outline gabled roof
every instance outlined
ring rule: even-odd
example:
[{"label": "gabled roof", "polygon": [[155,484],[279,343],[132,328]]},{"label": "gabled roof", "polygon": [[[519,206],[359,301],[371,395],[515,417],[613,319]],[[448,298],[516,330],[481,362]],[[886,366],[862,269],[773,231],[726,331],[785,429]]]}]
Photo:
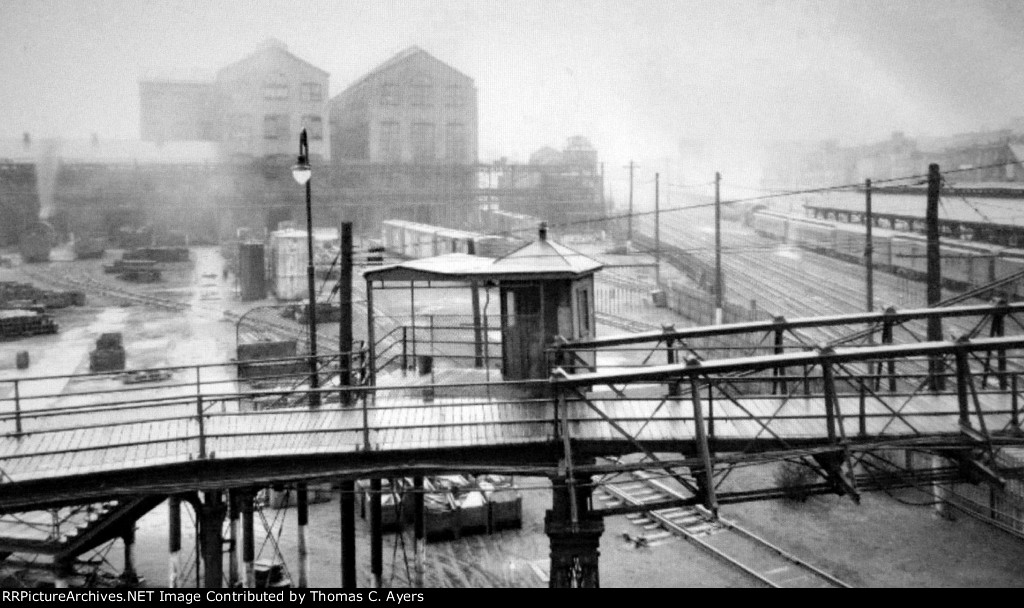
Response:
[{"label": "gabled roof", "polygon": [[274,38],[270,38],[262,43],[259,48],[240,59],[218,70],[218,75],[225,70],[246,62],[259,55],[270,52],[274,52],[282,54],[321,73],[325,76],[330,76],[328,72],[288,51],[286,44]]},{"label": "gabled roof", "polygon": [[472,81],[473,79],[450,65],[438,59],[420,47],[413,45],[395,55],[364,75],[344,89],[339,95],[341,95],[356,88],[363,83],[373,77],[384,72],[397,65],[421,53],[434,61],[440,63],[460,75]]}]

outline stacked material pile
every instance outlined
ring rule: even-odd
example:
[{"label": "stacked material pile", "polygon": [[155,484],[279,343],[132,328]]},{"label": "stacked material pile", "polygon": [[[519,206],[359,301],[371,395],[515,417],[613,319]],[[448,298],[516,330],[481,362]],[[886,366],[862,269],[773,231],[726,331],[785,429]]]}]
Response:
[{"label": "stacked material pile", "polygon": [[96,350],[90,352],[90,371],[96,372],[117,371],[125,369],[125,351],[122,344],[122,337],[120,333],[107,333],[102,335],[97,341],[97,346]]},{"label": "stacked material pile", "polygon": [[85,302],[85,293],[78,291],[51,291],[40,289],[27,283],[0,281],[0,308],[25,308],[41,306],[47,309],[63,308],[71,306],[83,306]]},{"label": "stacked material pile", "polygon": [[0,339],[11,339],[36,335],[57,333],[58,327],[50,315],[34,310],[16,309],[0,310]]}]

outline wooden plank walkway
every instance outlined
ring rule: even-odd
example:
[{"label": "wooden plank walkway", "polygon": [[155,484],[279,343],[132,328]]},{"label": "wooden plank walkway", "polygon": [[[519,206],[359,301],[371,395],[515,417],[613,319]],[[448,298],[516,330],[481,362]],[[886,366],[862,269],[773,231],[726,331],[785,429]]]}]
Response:
[{"label": "wooden plank walkway", "polygon": [[[371,406],[327,404],[316,410],[303,407],[252,412],[218,406],[205,409],[201,430],[195,402],[162,403],[143,408],[115,410],[99,407],[90,411],[74,410],[27,425],[25,435],[0,435],[0,467],[5,482],[52,478],[185,462],[203,457],[221,459],[386,451],[503,446],[550,441],[555,438],[554,405],[550,400],[514,400],[484,397],[424,397],[421,390],[408,390],[379,395]],[[567,402],[570,438],[598,443],[627,440],[598,410],[639,441],[694,441],[693,407],[688,394],[677,398],[610,398],[605,394],[588,402]],[[702,395],[704,413],[718,439],[824,439],[827,435],[823,397],[747,397],[734,401],[715,395],[713,405]],[[862,418],[858,396],[839,397],[841,427],[846,436],[898,437],[958,433],[959,412],[955,395],[920,394],[913,397],[883,395],[866,397]],[[1010,422],[1011,399],[1009,394],[985,393],[979,395],[989,431],[1003,431]],[[978,427],[972,406],[971,422]]]}]

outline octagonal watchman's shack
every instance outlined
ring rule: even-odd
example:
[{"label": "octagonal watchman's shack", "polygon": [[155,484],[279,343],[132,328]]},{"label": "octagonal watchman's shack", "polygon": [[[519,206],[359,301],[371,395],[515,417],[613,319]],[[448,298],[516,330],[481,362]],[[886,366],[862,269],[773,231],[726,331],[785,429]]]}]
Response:
[{"label": "octagonal watchman's shack", "polygon": [[[406,282],[412,291],[418,283],[429,287],[433,283],[467,283],[472,289],[497,287],[499,292],[502,343],[501,348],[501,370],[504,381],[546,379],[550,373],[545,351],[558,336],[570,341],[592,338],[595,334],[594,274],[604,266],[590,257],[547,239],[547,226],[541,223],[538,239],[500,258],[494,259],[459,253],[406,261],[365,272],[368,306],[368,341],[370,346],[371,378],[375,380],[377,367],[374,335],[373,290],[393,282]],[[479,310],[474,310],[474,323],[478,341],[481,334]]]}]

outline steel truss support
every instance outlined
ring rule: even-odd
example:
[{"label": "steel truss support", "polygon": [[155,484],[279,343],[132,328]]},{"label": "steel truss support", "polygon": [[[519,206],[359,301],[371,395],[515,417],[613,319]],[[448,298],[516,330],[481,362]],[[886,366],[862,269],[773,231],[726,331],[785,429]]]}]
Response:
[{"label": "steel truss support", "polygon": [[[708,434],[706,430],[700,394],[700,385],[693,376],[690,383],[691,389],[691,400],[694,416],[695,433],[702,464],[699,470],[693,470],[698,486],[698,494],[704,505],[711,513],[713,517],[718,518],[718,505],[714,480],[714,472],[708,438]],[[686,363],[687,367],[699,367],[700,363],[695,357],[688,357]]]},{"label": "steel truss support", "polygon": [[[644,453],[647,459],[656,464],[661,462],[657,456],[643,445],[639,440],[627,431],[606,413],[589,399],[576,387],[571,387],[578,400],[585,404],[596,413],[617,432],[624,437],[639,450]],[[668,467],[664,467],[666,473],[695,495],[700,491],[688,480]],[[563,391],[556,401],[563,411],[567,409]],[[565,371],[559,368],[552,374],[564,378],[568,377]]]},{"label": "steel truss support", "polygon": [[[855,476],[849,452],[838,398],[836,393],[835,380],[831,362],[826,359],[821,362],[826,412],[827,435],[830,442],[840,448],[836,452],[818,455],[814,457],[827,473],[827,478],[833,485],[839,495],[848,495],[859,505],[860,499],[854,480]],[[825,358],[834,351],[829,346],[818,350],[820,354]],[[844,475],[843,469],[845,463],[848,475]]]}]

